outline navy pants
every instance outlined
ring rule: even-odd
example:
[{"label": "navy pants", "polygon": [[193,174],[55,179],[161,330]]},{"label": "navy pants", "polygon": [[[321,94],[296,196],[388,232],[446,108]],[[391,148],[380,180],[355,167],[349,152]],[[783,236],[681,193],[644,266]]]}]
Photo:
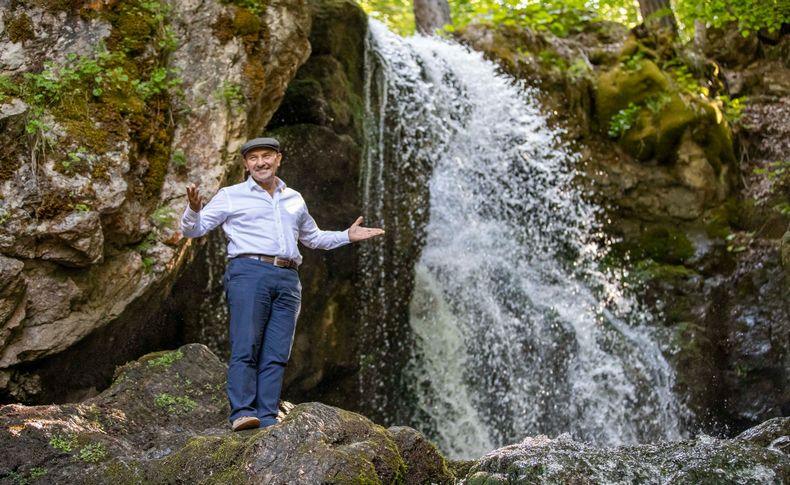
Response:
[{"label": "navy pants", "polygon": [[227,393],[231,409],[230,422],[242,416],[258,416],[263,427],[275,424],[285,368],[290,355],[301,299],[301,287],[297,270],[277,267],[269,263],[243,257],[230,259],[224,277],[226,297],[230,316],[230,342],[231,352],[227,378]]}]

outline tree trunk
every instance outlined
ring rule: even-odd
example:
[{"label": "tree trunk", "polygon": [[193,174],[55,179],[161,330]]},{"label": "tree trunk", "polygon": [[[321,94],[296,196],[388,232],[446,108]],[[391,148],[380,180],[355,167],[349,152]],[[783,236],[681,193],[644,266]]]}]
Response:
[{"label": "tree trunk", "polygon": [[413,0],[413,6],[416,28],[419,33],[425,35],[432,35],[446,24],[452,24],[450,13],[449,5],[447,0]]},{"label": "tree trunk", "polygon": [[640,9],[644,24],[649,30],[656,26],[663,29],[667,29],[674,33],[677,33],[677,26],[674,14],[671,8],[670,0],[639,0]]}]

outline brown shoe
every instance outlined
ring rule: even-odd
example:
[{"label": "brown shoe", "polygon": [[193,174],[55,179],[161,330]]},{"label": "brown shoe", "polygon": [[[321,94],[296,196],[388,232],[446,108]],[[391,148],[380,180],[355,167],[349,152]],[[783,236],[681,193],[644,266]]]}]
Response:
[{"label": "brown shoe", "polygon": [[259,428],[260,422],[258,418],[253,416],[243,416],[234,420],[232,424],[232,431],[238,431],[255,428]]}]

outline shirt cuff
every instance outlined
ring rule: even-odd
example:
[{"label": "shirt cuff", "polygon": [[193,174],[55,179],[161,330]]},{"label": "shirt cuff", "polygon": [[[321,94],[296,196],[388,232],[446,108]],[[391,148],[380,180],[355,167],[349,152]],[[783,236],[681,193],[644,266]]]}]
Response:
[{"label": "shirt cuff", "polygon": [[343,244],[347,244],[351,243],[349,235],[349,230],[347,229],[343,231],[342,232],[341,241]]},{"label": "shirt cuff", "polygon": [[198,212],[193,211],[187,203],[187,206],[182,217],[182,226],[187,227],[192,227],[197,221],[199,217]]}]

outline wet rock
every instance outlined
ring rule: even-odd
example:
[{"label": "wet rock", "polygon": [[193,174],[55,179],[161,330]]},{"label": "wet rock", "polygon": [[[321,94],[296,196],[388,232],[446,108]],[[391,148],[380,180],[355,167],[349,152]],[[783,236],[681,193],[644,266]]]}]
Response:
[{"label": "wet rock", "polygon": [[743,440],[751,442],[759,446],[768,447],[781,451],[787,455],[790,455],[790,418],[773,418],[744,432],[737,436],[737,438]]},{"label": "wet rock", "polygon": [[531,437],[518,444],[498,449],[482,457],[462,482],[468,485],[478,485],[494,483],[526,484],[573,483],[603,483],[618,484],[641,483],[649,484],[670,483],[749,483],[760,484],[783,483],[790,479],[790,457],[755,443],[737,439],[721,440],[702,435],[696,439],[677,442],[603,449],[576,442],[569,435],[561,435],[553,440],[545,436]]},{"label": "wet rock", "polygon": [[435,445],[426,439],[424,435],[412,428],[403,426],[394,426],[387,429],[392,436],[398,447],[400,454],[405,462],[407,469],[403,481],[408,484],[426,484],[455,483],[455,477],[449,469],[446,461]]}]

